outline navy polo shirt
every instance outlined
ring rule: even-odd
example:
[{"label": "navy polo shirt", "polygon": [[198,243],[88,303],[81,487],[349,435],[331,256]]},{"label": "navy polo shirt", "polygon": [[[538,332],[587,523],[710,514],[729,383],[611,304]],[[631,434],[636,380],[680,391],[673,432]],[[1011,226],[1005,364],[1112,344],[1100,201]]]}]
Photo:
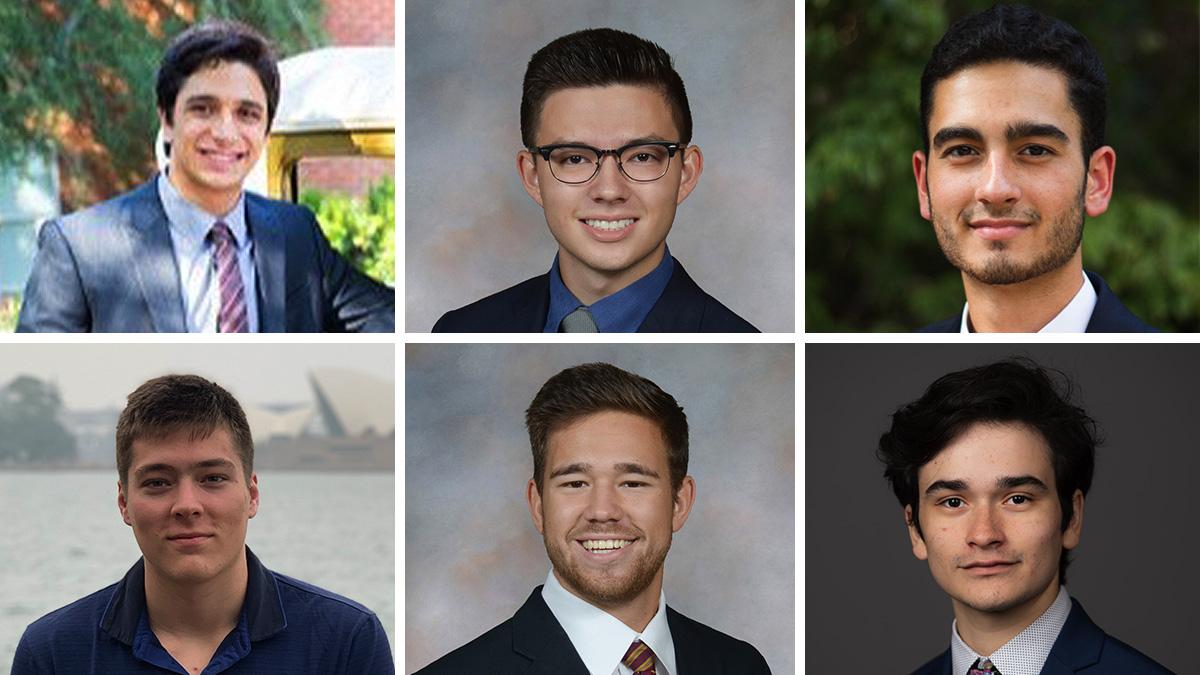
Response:
[{"label": "navy polo shirt", "polygon": [[[394,665],[386,633],[375,614],[356,602],[265,568],[247,547],[248,578],[246,596],[237,626],[225,637],[201,675],[214,675],[218,673],[266,675],[301,674],[394,675]],[[26,629],[17,648],[11,675],[83,675],[189,673],[168,654],[150,628],[145,600],[144,561],[140,558],[121,581],[38,619]]]}]

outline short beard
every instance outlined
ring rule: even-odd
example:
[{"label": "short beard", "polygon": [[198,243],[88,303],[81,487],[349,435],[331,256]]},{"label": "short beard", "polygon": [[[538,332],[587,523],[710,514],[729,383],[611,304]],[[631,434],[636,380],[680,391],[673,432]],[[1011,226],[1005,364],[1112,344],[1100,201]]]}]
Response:
[{"label": "short beard", "polygon": [[[1081,245],[1084,225],[1084,185],[1081,186],[1073,208],[1060,218],[1048,225],[1051,230],[1047,248],[1024,266],[1007,254],[1008,241],[989,241],[992,252],[981,265],[972,265],[962,253],[960,237],[959,227],[959,223],[966,224],[965,212],[961,213],[952,220],[940,217],[934,209],[930,197],[930,206],[938,242],[949,262],[962,272],[982,283],[992,285],[1006,285],[1024,282],[1060,268],[1071,260]],[[1037,217],[1031,220],[1036,225],[1047,226]],[[1034,210],[1026,214],[1037,216]],[[1004,213],[994,217],[1004,217]]]},{"label": "short beard", "polygon": [[634,568],[628,575],[621,577],[605,574],[599,577],[588,577],[572,563],[566,552],[551,545],[550,540],[545,540],[545,547],[555,572],[566,587],[577,593],[586,601],[601,608],[615,607],[627,603],[635,598],[649,587],[661,569],[670,546],[670,542],[661,550],[648,552],[634,561]]}]

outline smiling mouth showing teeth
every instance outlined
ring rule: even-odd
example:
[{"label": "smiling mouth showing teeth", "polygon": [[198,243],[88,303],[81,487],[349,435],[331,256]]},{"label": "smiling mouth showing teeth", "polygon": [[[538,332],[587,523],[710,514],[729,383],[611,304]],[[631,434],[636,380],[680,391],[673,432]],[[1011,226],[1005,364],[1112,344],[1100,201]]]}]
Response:
[{"label": "smiling mouth showing teeth", "polygon": [[604,551],[620,549],[633,542],[629,540],[588,540],[581,542],[583,547],[590,551]]},{"label": "smiling mouth showing teeth", "polygon": [[603,230],[618,230],[623,229],[633,223],[635,219],[629,218],[630,219],[612,220],[586,219],[584,222],[592,228]]}]

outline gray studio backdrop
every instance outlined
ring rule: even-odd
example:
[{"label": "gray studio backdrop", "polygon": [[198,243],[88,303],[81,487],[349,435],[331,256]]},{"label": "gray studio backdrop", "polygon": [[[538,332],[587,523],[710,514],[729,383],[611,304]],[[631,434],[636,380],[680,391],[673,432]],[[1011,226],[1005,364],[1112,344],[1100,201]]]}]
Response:
[{"label": "gray studio backdrop", "polygon": [[794,673],[794,345],[493,345],[411,344],[406,346],[406,597],[406,672],[413,672],[511,617],[550,570],[542,540],[531,522],[523,492],[533,470],[523,412],[544,381],[567,366],[603,360],[649,378],[676,397],[689,417],[691,449],[689,471],[697,481],[698,497],[686,526],[676,535],[666,562],[665,591],[668,603],[686,615],[757,646],[775,673]]},{"label": "gray studio backdrop", "polygon": [[1195,602],[1200,590],[1195,571],[1197,557],[1195,481],[1200,469],[1195,431],[1200,377],[1200,345],[1058,344],[1054,345],[808,345],[806,349],[806,656],[808,673],[838,672],[850,653],[886,655],[894,673],[909,672],[949,647],[952,613],[949,599],[931,578],[927,563],[913,558],[900,506],[882,477],[882,466],[873,455],[880,435],[890,428],[890,415],[901,405],[916,399],[941,374],[1022,354],[1069,374],[1081,390],[1078,401],[1099,424],[1106,441],[1098,450],[1095,480],[1086,501],[1083,536],[1068,573],[1069,590],[1099,627],[1177,672],[1187,672],[1195,631]]},{"label": "gray studio backdrop", "polygon": [[556,37],[590,27],[613,27],[656,41],[671,54],[686,86],[694,121],[693,141],[704,153],[706,167],[696,189],[680,207],[667,244],[700,286],[760,329],[769,332],[794,332],[794,3],[780,0],[668,0],[656,2],[534,0],[444,1],[423,0],[406,3],[406,137],[405,200],[406,330],[428,332],[441,314],[549,270],[556,247],[541,210],[522,189],[516,170],[516,153],[520,149],[519,110],[523,73],[532,53]]}]

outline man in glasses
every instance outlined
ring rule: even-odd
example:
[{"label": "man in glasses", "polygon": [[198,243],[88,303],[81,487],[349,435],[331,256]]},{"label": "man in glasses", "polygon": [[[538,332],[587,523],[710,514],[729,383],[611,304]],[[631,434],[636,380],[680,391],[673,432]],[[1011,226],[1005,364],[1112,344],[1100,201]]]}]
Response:
[{"label": "man in glasses", "polygon": [[695,189],[703,169],[701,149],[690,144],[692,123],[684,85],[665,49],[634,35],[610,29],[590,29],[557,38],[534,54],[526,70],[520,116],[523,148],[516,159],[524,190],[543,208],[549,228],[560,248],[548,272],[442,316],[433,328],[434,332],[756,332],[754,327],[703,291],[670,254],[666,241],[678,205]]}]

